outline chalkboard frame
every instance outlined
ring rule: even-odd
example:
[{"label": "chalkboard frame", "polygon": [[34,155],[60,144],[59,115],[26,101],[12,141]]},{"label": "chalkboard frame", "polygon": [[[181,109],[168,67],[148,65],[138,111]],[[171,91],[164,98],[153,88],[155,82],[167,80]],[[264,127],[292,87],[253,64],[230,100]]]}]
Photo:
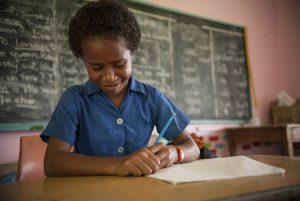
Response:
[{"label": "chalkboard frame", "polygon": [[[147,2],[143,1],[143,2],[136,0],[129,0],[125,1],[120,1],[132,9],[136,9],[136,7],[140,8],[141,7],[145,8],[149,12],[157,12],[157,9],[159,9],[159,12],[164,12],[171,13],[183,16],[191,17],[196,19],[209,21],[214,22],[223,26],[230,26],[234,27],[238,29],[243,29],[244,33],[243,33],[245,52],[247,80],[248,85],[248,89],[249,97],[248,95],[249,109],[249,117],[245,119],[240,119],[220,120],[221,119],[194,120],[194,119],[190,122],[193,124],[241,124],[246,123],[250,121],[252,117],[252,106],[251,83],[251,79],[249,71],[250,71],[249,61],[249,57],[247,54],[247,48],[246,28],[240,25],[236,25],[231,23],[223,22],[225,21],[214,20],[206,17],[195,15],[178,10],[168,8]],[[38,130],[42,129],[48,124],[45,120],[40,122],[10,123],[0,123],[0,131],[28,130]]]}]

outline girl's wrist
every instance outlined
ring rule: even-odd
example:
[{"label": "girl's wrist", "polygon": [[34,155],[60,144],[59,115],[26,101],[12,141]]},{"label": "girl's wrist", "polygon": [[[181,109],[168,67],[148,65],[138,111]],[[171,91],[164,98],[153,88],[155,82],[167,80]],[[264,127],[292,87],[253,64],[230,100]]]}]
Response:
[{"label": "girl's wrist", "polygon": [[172,145],[168,145],[171,146],[172,152],[172,160],[173,158],[172,164],[177,163],[178,159],[178,155],[176,147],[173,143]]}]

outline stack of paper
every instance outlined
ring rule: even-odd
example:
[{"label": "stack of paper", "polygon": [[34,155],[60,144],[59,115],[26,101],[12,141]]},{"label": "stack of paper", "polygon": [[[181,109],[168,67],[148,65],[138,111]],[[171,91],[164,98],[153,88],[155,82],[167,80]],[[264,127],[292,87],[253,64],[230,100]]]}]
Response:
[{"label": "stack of paper", "polygon": [[290,107],[296,103],[296,100],[292,97],[285,91],[281,91],[277,96],[277,106],[280,107]]},{"label": "stack of paper", "polygon": [[213,180],[230,179],[242,177],[253,176],[258,176],[276,174],[284,174],[285,170],[281,168],[276,167],[266,164],[260,162],[249,158],[244,156],[236,156],[234,157],[230,157],[209,159],[199,160],[193,162],[181,164],[174,165],[168,168],[162,169],[151,175],[147,175],[150,177],[168,182],[174,184],[192,182]]}]

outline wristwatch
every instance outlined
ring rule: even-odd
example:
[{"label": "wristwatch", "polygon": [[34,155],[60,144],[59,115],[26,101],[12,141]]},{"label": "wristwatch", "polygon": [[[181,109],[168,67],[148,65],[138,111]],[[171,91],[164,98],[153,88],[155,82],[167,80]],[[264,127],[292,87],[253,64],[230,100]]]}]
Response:
[{"label": "wristwatch", "polygon": [[184,158],[184,153],[182,149],[177,146],[174,145],[175,149],[176,147],[178,158],[177,163],[181,162]]}]

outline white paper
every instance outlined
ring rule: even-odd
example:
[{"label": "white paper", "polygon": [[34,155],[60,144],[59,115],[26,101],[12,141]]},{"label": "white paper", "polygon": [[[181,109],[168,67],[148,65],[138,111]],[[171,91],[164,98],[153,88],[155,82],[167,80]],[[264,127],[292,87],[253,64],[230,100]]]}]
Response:
[{"label": "white paper", "polygon": [[244,156],[233,156],[235,157],[230,157],[198,160],[193,162],[181,164],[174,165],[168,168],[161,169],[152,175],[147,175],[150,177],[168,182],[174,184],[192,182],[206,181],[213,180],[230,179],[242,177],[253,176],[258,176],[276,174],[284,174],[285,170],[281,168],[276,167],[266,164],[260,162]]}]

